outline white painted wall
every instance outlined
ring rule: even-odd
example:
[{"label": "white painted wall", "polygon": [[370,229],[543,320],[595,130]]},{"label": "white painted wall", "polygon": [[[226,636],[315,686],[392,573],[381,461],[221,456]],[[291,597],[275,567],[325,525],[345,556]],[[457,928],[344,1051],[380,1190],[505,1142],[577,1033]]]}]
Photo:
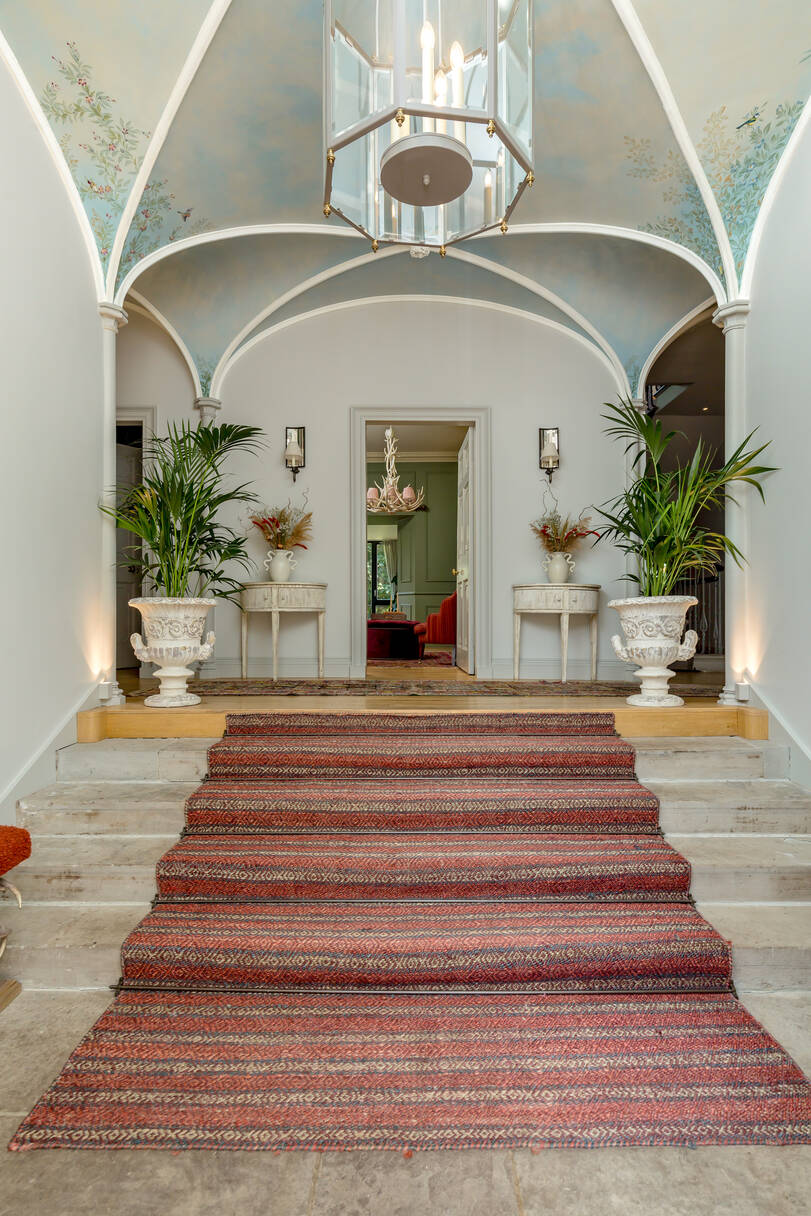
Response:
[{"label": "white painted wall", "polygon": [[811,511],[811,402],[809,341],[811,264],[811,126],[807,124],[790,162],[765,226],[752,281],[751,312],[747,328],[747,428],[761,427],[760,437],[772,439],[768,462],[781,468],[766,482],[766,508],[750,493],[748,596],[748,674],[763,702],[792,740],[792,774],[811,785],[811,660],[807,641],[811,580],[811,545],[807,536]]},{"label": "white painted wall", "polygon": [[93,689],[98,661],[96,650],[101,571],[99,499],[101,472],[101,332],[87,251],[66,193],[45,145],[6,68],[0,62],[0,158],[14,169],[4,175],[0,196],[0,328],[3,347],[4,397],[2,498],[4,595],[0,599],[0,636],[3,640],[3,728],[0,732],[0,822],[14,821],[14,798],[53,778],[55,743],[70,741],[75,712]]},{"label": "white painted wall", "polygon": [[[622,450],[601,437],[600,404],[616,395],[617,387],[605,363],[573,336],[521,317],[461,304],[393,302],[355,307],[300,321],[259,343],[235,364],[224,381],[222,418],[265,427],[269,449],[259,458],[243,457],[234,472],[252,480],[267,507],[308,495],[316,534],[311,548],[299,557],[298,576],[329,583],[326,640],[326,675],[345,676],[349,668],[349,410],[354,404],[392,407],[435,402],[455,406],[492,406],[494,466],[493,654],[495,676],[512,675],[511,585],[516,582],[544,581],[538,549],[527,524],[541,512],[541,477],[537,466],[539,425],[560,426],[563,466],[554,483],[564,510],[575,511],[615,493],[623,478]],[[135,318],[119,337],[119,393],[122,404],[157,404],[159,431],[169,417],[193,417],[190,381],[180,358],[151,323]],[[557,676],[559,648],[556,620],[527,622],[522,647],[522,674]],[[280,649],[281,675],[315,674],[315,622],[288,618],[283,621]],[[604,601],[623,592],[623,560],[615,550],[602,545],[578,558],[577,577],[604,585]],[[238,674],[239,614],[230,604],[217,604],[217,675]],[[294,486],[281,461],[285,425],[307,427],[307,466]],[[251,673],[270,672],[270,620],[251,618]],[[601,674],[614,677],[627,669],[615,663],[609,640],[618,625],[613,613],[604,607],[600,638]],[[570,641],[570,677],[587,675],[587,626],[573,622]],[[257,532],[251,543],[251,553],[260,564],[266,548]]]}]

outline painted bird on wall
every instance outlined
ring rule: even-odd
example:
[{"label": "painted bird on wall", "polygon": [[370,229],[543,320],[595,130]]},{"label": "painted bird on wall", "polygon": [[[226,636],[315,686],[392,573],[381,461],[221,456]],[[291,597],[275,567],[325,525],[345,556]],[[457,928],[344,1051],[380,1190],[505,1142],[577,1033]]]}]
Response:
[{"label": "painted bird on wall", "polygon": [[184,210],[178,210],[177,212],[180,216],[185,223],[189,219],[193,209],[193,207],[190,207]]},{"label": "painted bird on wall", "polygon": [[761,108],[756,105],[747,115],[742,122],[737,125],[736,130],[740,130],[747,126],[753,125],[761,115]]}]

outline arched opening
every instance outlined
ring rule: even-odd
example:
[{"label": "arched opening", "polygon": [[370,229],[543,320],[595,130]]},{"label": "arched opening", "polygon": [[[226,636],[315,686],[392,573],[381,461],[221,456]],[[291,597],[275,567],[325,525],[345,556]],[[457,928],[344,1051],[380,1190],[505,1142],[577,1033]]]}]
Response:
[{"label": "arched opening", "polygon": [[[717,463],[723,463],[725,428],[725,373],[723,332],[712,322],[712,313],[708,310],[666,347],[651,366],[645,384],[645,397],[649,411],[661,417],[666,429],[677,431],[677,437],[667,452],[670,462],[684,464],[692,458],[699,440],[715,451]],[[688,614],[688,625],[698,633],[699,640],[695,658],[684,664],[673,664],[700,673],[724,670],[724,572],[722,568],[716,575],[697,574],[684,579],[677,592],[695,596],[699,602]],[[721,533],[724,529],[724,511],[708,512],[707,524]]]}]

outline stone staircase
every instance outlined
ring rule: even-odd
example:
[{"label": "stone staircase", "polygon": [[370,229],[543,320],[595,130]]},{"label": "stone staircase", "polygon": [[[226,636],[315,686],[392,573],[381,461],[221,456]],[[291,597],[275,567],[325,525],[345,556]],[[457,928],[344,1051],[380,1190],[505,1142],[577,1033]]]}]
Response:
[{"label": "stone staircase", "polygon": [[[84,989],[114,985],[120,973],[119,948],[128,931],[145,915],[155,891],[155,864],[183,828],[183,803],[205,774],[208,739],[154,740],[135,739],[73,745],[58,752],[58,782],[20,801],[17,823],[28,828],[34,840],[33,857],[14,872],[25,901],[22,913],[4,904],[3,919],[12,932],[0,975],[17,977],[28,989]],[[670,842],[692,862],[692,891],[700,910],[734,946],[735,982],[740,990],[755,993],[811,989],[811,794],[785,779],[786,755],[782,748],[767,743],[723,738],[687,739],[636,739],[638,775],[661,799],[661,823]]]}]

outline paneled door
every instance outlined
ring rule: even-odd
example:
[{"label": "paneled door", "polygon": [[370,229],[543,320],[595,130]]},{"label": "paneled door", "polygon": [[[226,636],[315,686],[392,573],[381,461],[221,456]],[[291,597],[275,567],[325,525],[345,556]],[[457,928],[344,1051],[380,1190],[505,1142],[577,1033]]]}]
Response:
[{"label": "paneled door", "polygon": [[473,603],[472,579],[474,574],[472,547],[472,502],[471,487],[472,483],[473,427],[466,434],[458,454],[457,507],[457,556],[455,569],[457,601],[456,666],[473,675],[475,669]]}]

